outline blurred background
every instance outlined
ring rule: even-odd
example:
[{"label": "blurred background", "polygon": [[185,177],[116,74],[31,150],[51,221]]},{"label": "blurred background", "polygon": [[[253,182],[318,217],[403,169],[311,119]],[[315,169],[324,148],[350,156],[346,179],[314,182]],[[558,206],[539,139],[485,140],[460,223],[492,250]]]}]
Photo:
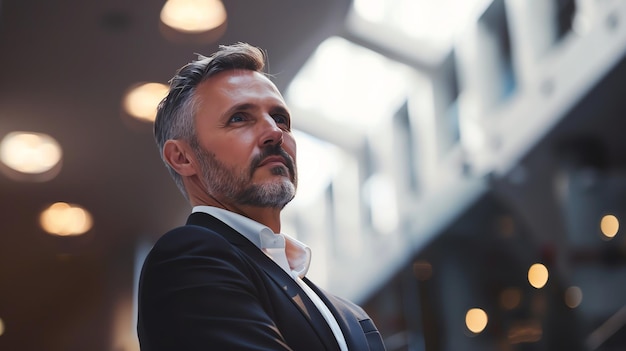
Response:
[{"label": "blurred background", "polygon": [[139,268],[152,243],[167,230],[183,223],[190,210],[163,167],[151,134],[156,103],[165,95],[164,86],[180,66],[223,45],[243,41],[264,48],[269,56],[269,70],[293,111],[301,182],[297,198],[283,211],[284,231],[311,245],[314,254],[310,277],[326,289],[363,305],[378,325],[389,350],[463,351],[468,350],[626,350],[626,239],[619,223],[626,215],[626,120],[626,2],[622,0],[327,0],[308,1],[174,0],[166,1],[0,0],[0,350],[137,351],[135,297]]}]

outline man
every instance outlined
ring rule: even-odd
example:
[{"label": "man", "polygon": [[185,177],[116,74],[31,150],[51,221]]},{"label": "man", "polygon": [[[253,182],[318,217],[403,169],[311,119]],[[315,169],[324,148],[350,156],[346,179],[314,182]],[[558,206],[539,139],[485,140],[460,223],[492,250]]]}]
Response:
[{"label": "man", "polygon": [[260,49],[242,43],[223,47],[210,57],[202,57],[180,69],[171,81],[170,92],[159,106],[155,126],[155,137],[165,163],[176,183],[193,208],[186,225],[168,232],[159,239],[147,257],[140,277],[138,334],[142,350],[385,350],[380,335],[367,315],[358,306],[324,292],[305,277],[310,257],[310,250],[297,240],[281,234],[280,211],[294,197],[297,184],[296,145],[291,129],[290,113],[279,91],[264,73],[265,55]]}]

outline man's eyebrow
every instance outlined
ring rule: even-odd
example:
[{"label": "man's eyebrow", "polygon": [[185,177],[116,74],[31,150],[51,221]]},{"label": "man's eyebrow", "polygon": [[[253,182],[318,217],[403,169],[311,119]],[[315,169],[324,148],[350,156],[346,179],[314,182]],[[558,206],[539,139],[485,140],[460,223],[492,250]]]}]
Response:
[{"label": "man's eyebrow", "polygon": [[224,115],[227,116],[237,111],[248,110],[254,109],[255,107],[255,105],[250,103],[240,103],[242,104],[238,104],[234,105],[224,112]]},{"label": "man's eyebrow", "polygon": [[272,113],[278,113],[283,114],[289,117],[290,117],[290,112],[287,108],[283,106],[277,105],[271,109]]},{"label": "man's eyebrow", "polygon": [[[238,111],[242,111],[253,110],[259,107],[255,104],[249,103],[243,103],[237,104],[232,106],[223,113],[223,117],[228,117],[234,113]],[[290,112],[286,107],[279,105],[275,105],[270,109],[271,113],[278,113],[290,116]]]}]

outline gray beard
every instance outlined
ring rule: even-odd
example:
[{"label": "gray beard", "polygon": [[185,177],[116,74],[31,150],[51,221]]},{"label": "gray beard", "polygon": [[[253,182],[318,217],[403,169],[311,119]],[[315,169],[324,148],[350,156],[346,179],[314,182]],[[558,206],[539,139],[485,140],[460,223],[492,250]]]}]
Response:
[{"label": "gray beard", "polygon": [[[279,182],[275,182],[263,184],[252,184],[252,177],[254,172],[253,165],[246,171],[237,172],[216,159],[215,154],[208,152],[200,147],[194,148],[202,171],[202,176],[205,183],[207,193],[221,201],[224,200],[231,204],[273,208],[282,208],[294,198],[296,190],[297,179],[295,170],[295,166],[289,167],[293,169],[289,179],[285,178]],[[274,175],[288,175],[283,167],[276,167],[270,170]]]},{"label": "gray beard", "polygon": [[240,192],[236,198],[237,202],[242,205],[247,205],[261,207],[279,208],[281,209],[295,197],[295,186],[290,182],[285,180],[279,183],[274,183],[259,185],[250,185],[241,192]]}]

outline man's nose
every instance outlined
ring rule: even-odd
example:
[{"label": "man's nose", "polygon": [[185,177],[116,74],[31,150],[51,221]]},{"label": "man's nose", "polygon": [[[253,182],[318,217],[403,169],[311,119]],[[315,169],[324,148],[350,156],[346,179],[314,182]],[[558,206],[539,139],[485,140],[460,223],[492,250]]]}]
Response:
[{"label": "man's nose", "polygon": [[279,145],[283,143],[283,131],[278,125],[272,116],[267,115],[263,119],[261,124],[262,128],[262,134],[260,140],[261,146],[273,145],[277,144]]}]

